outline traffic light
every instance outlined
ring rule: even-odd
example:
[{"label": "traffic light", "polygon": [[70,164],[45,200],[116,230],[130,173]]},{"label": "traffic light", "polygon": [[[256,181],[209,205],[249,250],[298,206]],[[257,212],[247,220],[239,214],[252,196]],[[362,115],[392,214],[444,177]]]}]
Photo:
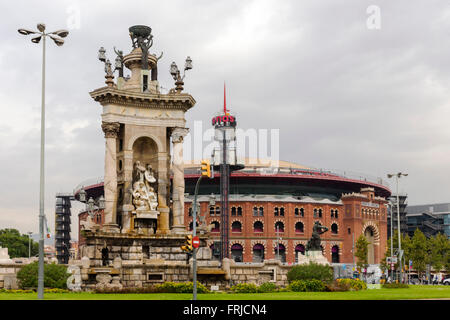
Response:
[{"label": "traffic light", "polygon": [[185,245],[181,246],[181,249],[186,252],[189,253],[193,251],[192,240],[192,235],[187,235],[185,238]]},{"label": "traffic light", "polygon": [[206,177],[211,178],[211,170],[210,161],[208,160],[205,160],[201,161],[201,175]]}]

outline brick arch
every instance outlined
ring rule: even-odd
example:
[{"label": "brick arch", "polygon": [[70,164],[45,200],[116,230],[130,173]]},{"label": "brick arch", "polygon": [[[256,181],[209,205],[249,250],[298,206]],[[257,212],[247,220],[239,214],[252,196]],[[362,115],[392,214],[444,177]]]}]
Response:
[{"label": "brick arch", "polygon": [[238,244],[242,246],[242,252],[244,256],[245,250],[245,245],[243,240],[231,240],[229,244],[229,249],[231,253],[231,249],[234,244]]},{"label": "brick arch", "polygon": [[334,224],[336,224],[338,229],[337,228],[338,232],[337,234],[339,234],[340,229],[341,231],[340,224],[337,222],[339,221],[333,220],[332,220],[330,224],[330,228],[329,229],[331,233],[331,226]]},{"label": "brick arch", "polygon": [[294,230],[293,231],[295,235],[296,228],[295,230],[295,225],[300,222],[301,223],[303,224],[303,233],[305,233],[306,225],[305,226],[305,221],[304,221],[301,219],[296,219],[292,225]]},{"label": "brick arch", "polygon": [[287,229],[286,228],[286,224],[284,220],[280,219],[276,219],[274,222],[273,227],[274,225],[274,229],[277,222],[279,222],[283,224],[283,228],[284,228],[283,230]]},{"label": "brick arch", "polygon": [[343,251],[341,248],[341,246],[342,242],[334,241],[330,241],[330,254],[332,254],[332,247],[334,246],[338,246],[339,250],[339,255],[342,255],[342,251]]},{"label": "brick arch", "polygon": [[374,245],[379,245],[380,241],[380,236],[379,229],[376,223],[372,221],[369,221],[365,223],[362,229],[362,234],[364,235],[365,232],[368,228],[372,230],[374,235]]},{"label": "brick arch", "polygon": [[252,240],[251,243],[251,249],[253,253],[253,248],[256,244],[260,244],[263,245],[264,249],[264,254],[266,257],[267,253],[267,242],[268,241],[260,239],[262,240]]},{"label": "brick arch", "polygon": [[232,229],[232,226],[234,222],[239,222],[241,226],[241,233],[243,230],[243,221],[242,223],[241,219],[234,218],[231,222],[230,220],[230,225],[229,225],[231,229],[230,230]]},{"label": "brick arch", "polygon": [[[288,245],[288,241],[284,239],[280,239],[282,240],[278,240],[278,243],[283,244],[286,249],[287,249]],[[272,243],[274,247],[275,247],[277,243],[276,239],[275,239],[271,241],[273,242]]]}]

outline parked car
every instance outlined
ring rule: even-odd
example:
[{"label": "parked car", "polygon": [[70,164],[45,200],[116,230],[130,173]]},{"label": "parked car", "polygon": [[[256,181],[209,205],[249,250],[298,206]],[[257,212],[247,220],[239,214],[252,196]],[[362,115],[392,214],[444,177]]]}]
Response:
[{"label": "parked car", "polygon": [[443,280],[443,285],[450,285],[450,278],[446,278],[448,279]]}]

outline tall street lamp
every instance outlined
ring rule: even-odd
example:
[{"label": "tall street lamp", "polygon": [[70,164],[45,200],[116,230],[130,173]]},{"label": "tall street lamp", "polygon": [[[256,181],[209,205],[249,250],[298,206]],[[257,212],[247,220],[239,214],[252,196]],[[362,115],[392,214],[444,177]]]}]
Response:
[{"label": "tall street lamp", "polygon": [[31,238],[32,232],[26,232],[28,233],[29,241],[29,260],[31,256]]},{"label": "tall street lamp", "polygon": [[38,299],[43,299],[44,289],[44,217],[45,219],[44,210],[44,159],[45,137],[45,53],[46,45],[45,45],[47,36],[53,40],[57,46],[61,46],[65,43],[63,39],[70,33],[66,30],[59,30],[47,33],[45,32],[46,26],[42,22],[36,25],[39,31],[34,31],[26,29],[18,29],[18,32],[23,35],[37,34],[38,35],[30,40],[34,43],[39,43],[42,38],[43,53],[42,58],[42,90],[41,97],[42,95],[41,106],[41,138],[40,161],[40,194],[39,217],[39,260],[38,283]]},{"label": "tall street lamp", "polygon": [[393,281],[394,276],[394,272],[392,259],[393,255],[393,212],[392,205],[389,201],[387,204],[390,212],[390,255],[391,263],[389,267],[391,271],[391,281]]},{"label": "tall street lamp", "polygon": [[[392,174],[387,174],[387,177],[390,178],[395,177],[396,179],[396,188],[397,208],[398,229],[398,247],[399,253],[400,277],[400,281],[403,282],[402,273],[402,265],[403,267],[402,259],[403,253],[402,255],[401,244],[401,240],[400,219],[399,201],[398,184],[398,180],[403,176],[407,177],[406,176],[409,174],[399,172],[398,173]],[[392,219],[391,222],[392,224]]]}]

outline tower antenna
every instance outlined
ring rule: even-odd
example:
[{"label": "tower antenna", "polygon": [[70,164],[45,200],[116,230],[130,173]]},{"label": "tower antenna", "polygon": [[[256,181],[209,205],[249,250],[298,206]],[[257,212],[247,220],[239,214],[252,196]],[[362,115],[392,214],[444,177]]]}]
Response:
[{"label": "tower antenna", "polygon": [[227,113],[226,104],[226,85],[224,81],[224,115],[228,114]]}]

